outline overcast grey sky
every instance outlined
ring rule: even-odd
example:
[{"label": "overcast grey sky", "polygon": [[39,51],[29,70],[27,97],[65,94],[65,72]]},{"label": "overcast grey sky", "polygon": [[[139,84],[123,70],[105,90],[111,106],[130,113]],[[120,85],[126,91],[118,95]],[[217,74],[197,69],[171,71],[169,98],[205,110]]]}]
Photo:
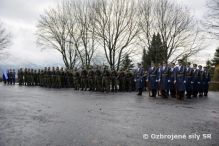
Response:
[{"label": "overcast grey sky", "polygon": [[[12,40],[12,44],[9,48],[9,57],[1,61],[1,63],[7,63],[8,65],[15,64],[20,65],[28,63],[32,63],[41,65],[58,64],[62,64],[62,59],[58,52],[54,50],[42,50],[36,46],[36,39],[35,37],[36,25],[41,13],[42,15],[44,10],[55,6],[59,2],[63,0],[0,0],[0,20],[3,22],[5,27],[11,32],[13,36]],[[190,8],[192,12],[197,18],[201,19],[206,12],[206,0],[174,0]],[[218,46],[217,41],[208,41],[208,48],[207,48],[198,54],[193,57],[191,61],[197,63],[204,64],[207,59],[212,57],[217,46]]]}]

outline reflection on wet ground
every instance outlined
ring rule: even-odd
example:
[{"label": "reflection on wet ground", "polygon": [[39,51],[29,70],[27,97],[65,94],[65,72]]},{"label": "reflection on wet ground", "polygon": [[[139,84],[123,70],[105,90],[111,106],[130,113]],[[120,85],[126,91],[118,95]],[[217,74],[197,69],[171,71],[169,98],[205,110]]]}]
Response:
[{"label": "reflection on wet ground", "polygon": [[[90,146],[94,145],[105,146],[114,145],[112,146],[163,145],[219,145],[219,92],[210,92],[208,98],[204,98],[181,101],[177,101],[174,99],[157,99],[149,98],[147,93],[144,93],[142,97],[137,96],[135,92],[129,93],[97,93],[86,91],[75,91],[72,89],[49,89],[36,87],[3,86],[0,82],[0,146],[42,146],[71,146]],[[211,134],[211,139],[171,140],[165,140],[143,139],[143,134],[161,134],[201,134]]]}]

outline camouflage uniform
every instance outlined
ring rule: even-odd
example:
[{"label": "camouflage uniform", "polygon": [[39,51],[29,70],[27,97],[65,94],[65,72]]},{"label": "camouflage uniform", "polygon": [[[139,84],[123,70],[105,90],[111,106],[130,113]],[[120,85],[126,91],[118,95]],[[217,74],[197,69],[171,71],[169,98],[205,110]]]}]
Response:
[{"label": "camouflage uniform", "polygon": [[30,74],[30,85],[33,86],[34,86],[34,71],[35,70],[31,69]]},{"label": "camouflage uniform", "polygon": [[50,86],[51,88],[55,88],[55,78],[56,80],[55,75],[55,67],[52,67],[52,70],[50,75],[51,77],[50,82]]},{"label": "camouflage uniform", "polygon": [[102,79],[102,89],[103,87],[102,91],[104,91],[109,92],[110,90],[110,71],[106,68],[108,67],[105,67],[102,75],[103,76]]},{"label": "camouflage uniform", "polygon": [[95,87],[96,91],[101,91],[102,89],[102,73],[100,69],[99,68],[98,66],[95,72]]},{"label": "camouflage uniform", "polygon": [[73,74],[73,70],[69,70],[68,74],[69,78],[70,87],[73,88],[74,86]]},{"label": "camouflage uniform", "polygon": [[94,91],[94,79],[95,81],[94,76],[94,72],[92,68],[90,68],[90,70],[88,72],[88,79],[89,87],[89,91]]},{"label": "camouflage uniform", "polygon": [[54,83],[56,88],[61,88],[61,74],[59,68],[60,67],[57,67],[55,73],[55,83]]},{"label": "camouflage uniform", "polygon": [[119,86],[119,90],[120,92],[125,90],[125,73],[122,69],[120,72],[119,70],[118,76]]},{"label": "camouflage uniform", "polygon": [[61,83],[61,88],[65,87],[65,72],[63,68],[63,66],[60,71],[60,75]]},{"label": "camouflage uniform", "polygon": [[115,92],[113,91],[117,92],[117,75],[118,77],[117,71],[113,69],[111,73],[111,82],[112,88],[112,92]]},{"label": "camouflage uniform", "polygon": [[132,91],[132,85],[133,75],[131,71],[127,69],[125,73],[125,87],[126,91],[130,91],[128,92]]},{"label": "camouflage uniform", "polygon": [[70,70],[66,69],[65,72],[65,77],[64,75],[65,81],[65,87],[68,88],[70,87]]},{"label": "camouflage uniform", "polygon": [[81,86],[82,90],[85,90],[86,92],[87,88],[87,74],[88,74],[86,69],[83,68],[81,72]]},{"label": "camouflage uniform", "polygon": [[24,84],[26,87],[28,78],[27,75],[28,77],[27,72],[28,72],[26,67],[24,70]]},{"label": "camouflage uniform", "polygon": [[73,77],[74,79],[74,86],[75,90],[79,90],[80,86],[80,74],[78,70],[76,69],[75,69]]},{"label": "camouflage uniform", "polygon": [[33,85],[36,86],[37,86],[38,82],[37,84],[38,80],[37,82],[37,70],[34,70],[33,73],[33,77],[34,81]]},{"label": "camouflage uniform", "polygon": [[18,79],[19,85],[23,85],[23,74],[24,76],[23,71],[21,67],[18,71]]}]

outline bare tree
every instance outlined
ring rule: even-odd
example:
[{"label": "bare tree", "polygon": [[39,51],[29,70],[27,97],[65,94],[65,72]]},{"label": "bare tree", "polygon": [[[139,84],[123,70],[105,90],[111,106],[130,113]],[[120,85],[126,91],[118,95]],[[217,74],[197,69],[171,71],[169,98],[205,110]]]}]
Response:
[{"label": "bare tree", "polygon": [[154,30],[154,21],[153,8],[153,4],[152,0],[141,0],[138,2],[139,6],[139,16],[140,18],[139,25],[141,29],[141,33],[139,35],[139,39],[141,43],[143,48],[145,48],[145,45],[148,49],[149,47],[154,33],[153,28]]},{"label": "bare tree", "polygon": [[207,31],[208,32],[213,35],[217,37],[218,39],[219,37],[219,1],[217,0],[211,0],[207,2],[208,13],[207,14],[205,21],[203,22],[205,27]]},{"label": "bare tree", "polygon": [[0,23],[0,55],[6,52],[3,51],[9,46],[9,45],[11,41],[11,39],[10,41],[11,36],[9,32],[6,32],[8,31],[4,28],[2,23]]},{"label": "bare tree", "polygon": [[94,25],[92,25],[91,21],[93,18],[92,14],[91,16],[90,2],[88,1],[71,1],[68,6],[68,11],[69,17],[68,15],[69,21],[69,26],[68,24],[69,32],[70,34],[73,39],[73,44],[74,44],[81,61],[82,66],[87,67],[91,65],[91,63],[93,56],[95,52],[96,43],[94,33],[95,28]]},{"label": "bare tree", "polygon": [[152,34],[160,33],[161,37],[165,50],[166,48],[167,54],[166,59],[167,61],[171,59],[174,61],[181,57],[185,55],[189,57],[189,56],[193,55],[202,49],[200,42],[201,36],[198,26],[195,20],[188,9],[184,7],[172,2],[168,0],[157,0],[152,2],[151,0],[142,0],[144,1],[139,3],[141,18],[140,25],[142,29],[142,32],[140,36],[141,40],[145,40],[145,46],[149,46],[152,38]]},{"label": "bare tree", "polygon": [[94,27],[95,25],[95,30],[94,30],[96,38],[97,38],[96,41],[100,44],[104,51],[106,59],[111,69],[114,69],[119,70],[122,61],[126,54],[131,54],[136,50],[132,48],[132,44],[135,43],[135,39],[139,33],[140,32],[139,27],[139,23],[137,15],[137,10],[136,5],[134,1],[126,0],[112,0],[108,1],[104,0],[98,0],[92,5],[93,9],[93,13],[92,15],[94,16],[93,23]]},{"label": "bare tree", "polygon": [[37,34],[36,32],[37,38],[37,43],[44,48],[48,48],[47,47],[55,49],[61,53],[66,68],[72,69],[75,65],[78,59],[76,58],[78,57],[77,52],[74,46],[71,42],[73,39],[68,30],[68,19],[66,9],[66,3],[62,2],[64,3],[60,4],[55,8],[45,11],[45,14],[40,16],[40,19],[37,26]]}]

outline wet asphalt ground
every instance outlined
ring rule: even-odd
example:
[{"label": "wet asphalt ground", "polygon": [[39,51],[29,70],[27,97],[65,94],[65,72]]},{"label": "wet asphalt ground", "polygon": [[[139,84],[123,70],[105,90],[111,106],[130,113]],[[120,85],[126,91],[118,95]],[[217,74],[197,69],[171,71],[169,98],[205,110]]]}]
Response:
[{"label": "wet asphalt ground", "polygon": [[[219,146],[219,92],[210,92],[208,98],[204,98],[187,100],[181,102],[174,99],[164,99],[160,98],[154,99],[148,97],[148,93],[144,92],[142,97],[137,96],[135,92],[127,93],[98,93],[86,91],[75,91],[72,89],[52,89],[36,87],[5,86],[0,82],[0,146],[97,146],[149,146],[168,145],[189,146],[212,145]],[[185,134],[186,139],[176,139],[172,140],[168,138],[160,139],[153,134],[159,134],[168,135],[173,134],[181,135]],[[200,135],[200,139],[191,136]],[[210,134],[208,137],[202,134]]]}]

